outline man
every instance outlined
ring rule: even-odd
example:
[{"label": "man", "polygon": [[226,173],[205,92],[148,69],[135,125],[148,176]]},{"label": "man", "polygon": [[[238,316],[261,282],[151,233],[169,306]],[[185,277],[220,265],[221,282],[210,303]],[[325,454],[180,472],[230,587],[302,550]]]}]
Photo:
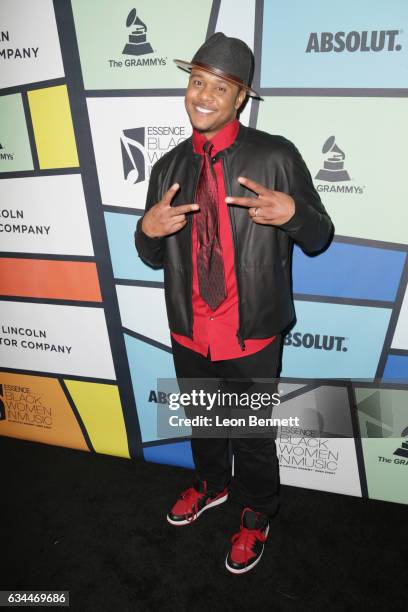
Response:
[{"label": "man", "polygon": [[[216,33],[201,46],[191,61],[173,60],[182,68],[190,72],[185,104],[194,134],[162,157],[152,168],[144,216],[138,221],[134,242],[141,258],[152,267],[164,267],[165,295],[177,379],[216,379],[224,383],[230,379],[275,378],[279,375],[282,335],[294,319],[294,308],[291,293],[291,250],[294,241],[308,253],[319,251],[327,245],[334,228],[313,185],[309,172],[295,146],[283,137],[270,135],[241,125],[236,115],[248,95],[258,96],[250,86],[253,70],[253,53],[243,41]],[[261,558],[271,519],[277,511],[279,471],[274,438],[270,437],[234,437],[231,441],[234,458],[234,481],[243,507],[240,529],[232,538],[225,565],[229,571],[239,574],[250,570]],[[191,443],[197,474],[197,483],[184,491],[168,513],[167,522],[177,526],[191,524],[205,511],[227,501],[231,471],[228,439],[192,437]]]}]

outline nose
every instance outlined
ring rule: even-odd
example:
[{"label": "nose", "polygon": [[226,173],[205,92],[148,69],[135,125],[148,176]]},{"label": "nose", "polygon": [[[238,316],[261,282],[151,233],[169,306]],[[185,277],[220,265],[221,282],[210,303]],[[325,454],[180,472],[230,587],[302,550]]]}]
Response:
[{"label": "nose", "polygon": [[200,92],[198,97],[199,101],[205,102],[209,102],[214,100],[214,94],[212,88],[208,85],[210,84],[206,84],[205,86],[201,88]]}]

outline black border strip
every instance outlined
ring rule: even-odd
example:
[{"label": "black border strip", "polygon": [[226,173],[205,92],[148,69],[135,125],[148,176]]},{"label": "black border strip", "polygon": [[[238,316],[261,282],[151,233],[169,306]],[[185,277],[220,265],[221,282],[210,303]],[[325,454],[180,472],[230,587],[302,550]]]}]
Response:
[{"label": "black border strip", "polygon": [[363,450],[358,414],[357,403],[353,384],[347,384],[347,390],[348,394],[350,415],[353,429],[357,464],[359,473],[361,492],[362,497],[366,499],[369,498],[366,473],[365,468],[364,454]]},{"label": "black border strip", "polygon": [[41,81],[34,81],[30,83],[26,83],[12,86],[10,87],[2,88],[0,92],[0,96],[4,96],[16,94],[22,94],[32,90],[41,89],[62,85],[66,85],[65,77],[60,77]]},{"label": "black border strip", "polygon": [[76,141],[91,235],[93,243],[101,291],[106,317],[106,322],[126,429],[130,456],[143,458],[141,435],[130,372],[126,351],[125,341],[122,331],[118,301],[114,285],[114,280],[106,227],[103,212],[95,158],[93,151],[92,137],[85,94],[73,14],[71,3],[64,0],[53,0],[54,8],[66,79],[69,99]]},{"label": "black border strip", "polygon": [[391,89],[379,88],[260,88],[259,93],[263,96],[280,97],[278,96],[321,97],[380,97],[401,98],[408,97],[408,89],[404,88]]},{"label": "black border strip", "polygon": [[407,258],[404,265],[397,294],[393,311],[391,315],[387,331],[384,341],[382,351],[376,371],[375,378],[381,378],[383,375],[388,354],[390,350],[395,331],[398,321],[401,309],[408,283],[408,258]]},{"label": "black border strip", "polygon": [[354,237],[334,234],[333,242],[352,244],[370,247],[379,248],[383,250],[395,250],[403,252],[408,252],[408,244],[402,243],[395,243],[373,239]]},{"label": "black border strip", "polygon": [[408,348],[406,349],[404,349],[390,348],[389,353],[389,355],[401,356],[408,357]]},{"label": "black border strip", "polygon": [[408,381],[405,383],[396,382],[394,383],[388,383],[381,379],[375,379],[368,381],[362,380],[361,383],[358,379],[353,379],[352,383],[354,388],[365,388],[375,390],[380,390],[385,389],[387,390],[392,389],[397,390],[406,391],[408,386]]},{"label": "black border strip", "polygon": [[[408,389],[408,380],[406,377],[405,379],[399,378],[392,378],[394,379],[383,379],[382,382],[382,388],[387,389],[392,389],[396,390],[407,391]],[[392,382],[390,381],[393,380],[398,382]],[[404,383],[403,380],[407,380]],[[390,382],[386,382],[389,380]]]},{"label": "black border strip", "polygon": [[27,129],[33,165],[33,172],[37,173],[40,169],[38,156],[35,139],[34,131],[30,109],[29,104],[27,92],[22,92],[21,95]]},{"label": "black border strip", "polygon": [[145,209],[134,208],[104,204],[103,205],[104,211],[109,212],[116,212],[120,214],[131,214],[141,216],[145,213]]},{"label": "black border strip", "polygon": [[81,416],[70,394],[66,384],[63,379],[59,379],[59,382],[67,400],[77,421],[83,435],[86,443],[90,451],[94,453],[96,452],[94,448]]},{"label": "black border strip", "polygon": [[168,353],[172,354],[172,349],[168,346],[143,335],[139,333],[129,329],[130,328],[123,327],[123,333],[135,339],[143,342],[151,346],[162,350]]},{"label": "black border strip", "polygon": [[169,438],[161,439],[154,441],[148,441],[143,443],[143,448],[153,447],[160,446],[164,446],[168,444],[186,442],[190,442],[191,440],[191,436],[182,436],[184,437],[174,438]]},{"label": "black border strip", "polygon": [[338,304],[373,307],[380,308],[392,309],[394,305],[394,301],[389,301],[363,298],[341,297],[337,297],[321,295],[309,294],[294,293],[293,296],[295,300],[321,303]]},{"label": "black border strip", "polygon": [[[253,50],[254,56],[254,71],[252,85],[255,91],[259,92],[260,84],[261,61],[262,49],[263,17],[263,0],[256,0],[254,10],[255,11],[254,18],[254,46]],[[257,124],[260,100],[257,98],[253,98],[251,102],[251,106],[249,122],[249,127],[256,128]]]},{"label": "black border strip", "polygon": [[95,261],[94,256],[89,256],[73,255],[69,254],[65,255],[58,254],[38,253],[23,253],[25,252],[0,251],[0,258],[15,259],[24,259],[47,260],[60,261],[75,262],[94,263]]},{"label": "black border strip", "polygon": [[0,304],[2,301],[9,302],[19,302],[37,304],[62,305],[69,306],[81,307],[104,308],[103,302],[91,301],[84,301],[72,299],[59,299],[39,297],[24,296],[10,296],[0,295]]},{"label": "black border strip", "polygon": [[1,373],[8,373],[26,375],[34,376],[44,378],[55,378],[59,379],[63,378],[68,380],[72,380],[82,382],[89,382],[93,383],[110,385],[114,386],[118,386],[117,380],[80,376],[69,373],[55,372],[47,372],[24,369],[1,367],[0,370]]},{"label": "black border strip", "polygon": [[115,279],[116,286],[117,285],[133,286],[140,287],[158,288],[163,289],[164,287],[164,282],[148,281],[139,280],[135,281],[130,279]]},{"label": "black border strip", "polygon": [[207,30],[205,40],[209,38],[215,33],[221,4],[221,0],[213,0],[209,18]]},{"label": "black border strip", "polygon": [[103,204],[104,212],[111,212],[121,214],[129,214],[137,216],[141,216],[143,215],[145,211],[144,209],[140,209],[121,206]]},{"label": "black border strip", "polygon": [[0,178],[3,179],[26,178],[30,177],[49,176],[55,176],[75,174],[81,174],[81,171],[79,167],[69,167],[67,168],[48,169],[27,170],[4,172],[0,172]]},{"label": "black border strip", "polygon": [[[179,96],[184,98],[185,94],[185,88],[165,89],[160,89],[157,88],[153,89],[124,89],[112,90],[108,89],[104,90],[85,90],[86,98],[106,98],[113,97],[117,98],[124,97],[136,97],[134,98],[142,97],[175,97]],[[53,0],[58,1],[60,0]]]}]

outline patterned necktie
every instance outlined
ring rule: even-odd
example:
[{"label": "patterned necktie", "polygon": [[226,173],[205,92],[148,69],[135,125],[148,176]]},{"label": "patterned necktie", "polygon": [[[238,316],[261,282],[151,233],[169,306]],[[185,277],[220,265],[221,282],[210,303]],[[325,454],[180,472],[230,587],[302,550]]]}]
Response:
[{"label": "patterned necktie", "polygon": [[211,309],[215,310],[226,297],[223,260],[218,228],[218,193],[216,177],[211,159],[211,151],[214,145],[207,141],[203,147],[204,152],[202,168],[198,183],[196,201],[201,208],[196,215],[197,241],[197,265],[199,292],[201,296]]}]

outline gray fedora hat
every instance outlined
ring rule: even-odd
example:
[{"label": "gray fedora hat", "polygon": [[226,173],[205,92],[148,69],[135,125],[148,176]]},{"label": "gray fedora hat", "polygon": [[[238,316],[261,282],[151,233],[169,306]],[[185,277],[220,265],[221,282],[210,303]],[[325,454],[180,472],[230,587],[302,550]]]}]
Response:
[{"label": "gray fedora hat", "polygon": [[259,97],[258,93],[250,87],[252,79],[254,67],[254,57],[252,52],[245,42],[239,39],[225,36],[222,32],[218,32],[213,35],[199,48],[190,62],[178,59],[173,60],[179,67],[189,72],[193,67],[197,67],[246,89],[248,95],[255,97]]}]

